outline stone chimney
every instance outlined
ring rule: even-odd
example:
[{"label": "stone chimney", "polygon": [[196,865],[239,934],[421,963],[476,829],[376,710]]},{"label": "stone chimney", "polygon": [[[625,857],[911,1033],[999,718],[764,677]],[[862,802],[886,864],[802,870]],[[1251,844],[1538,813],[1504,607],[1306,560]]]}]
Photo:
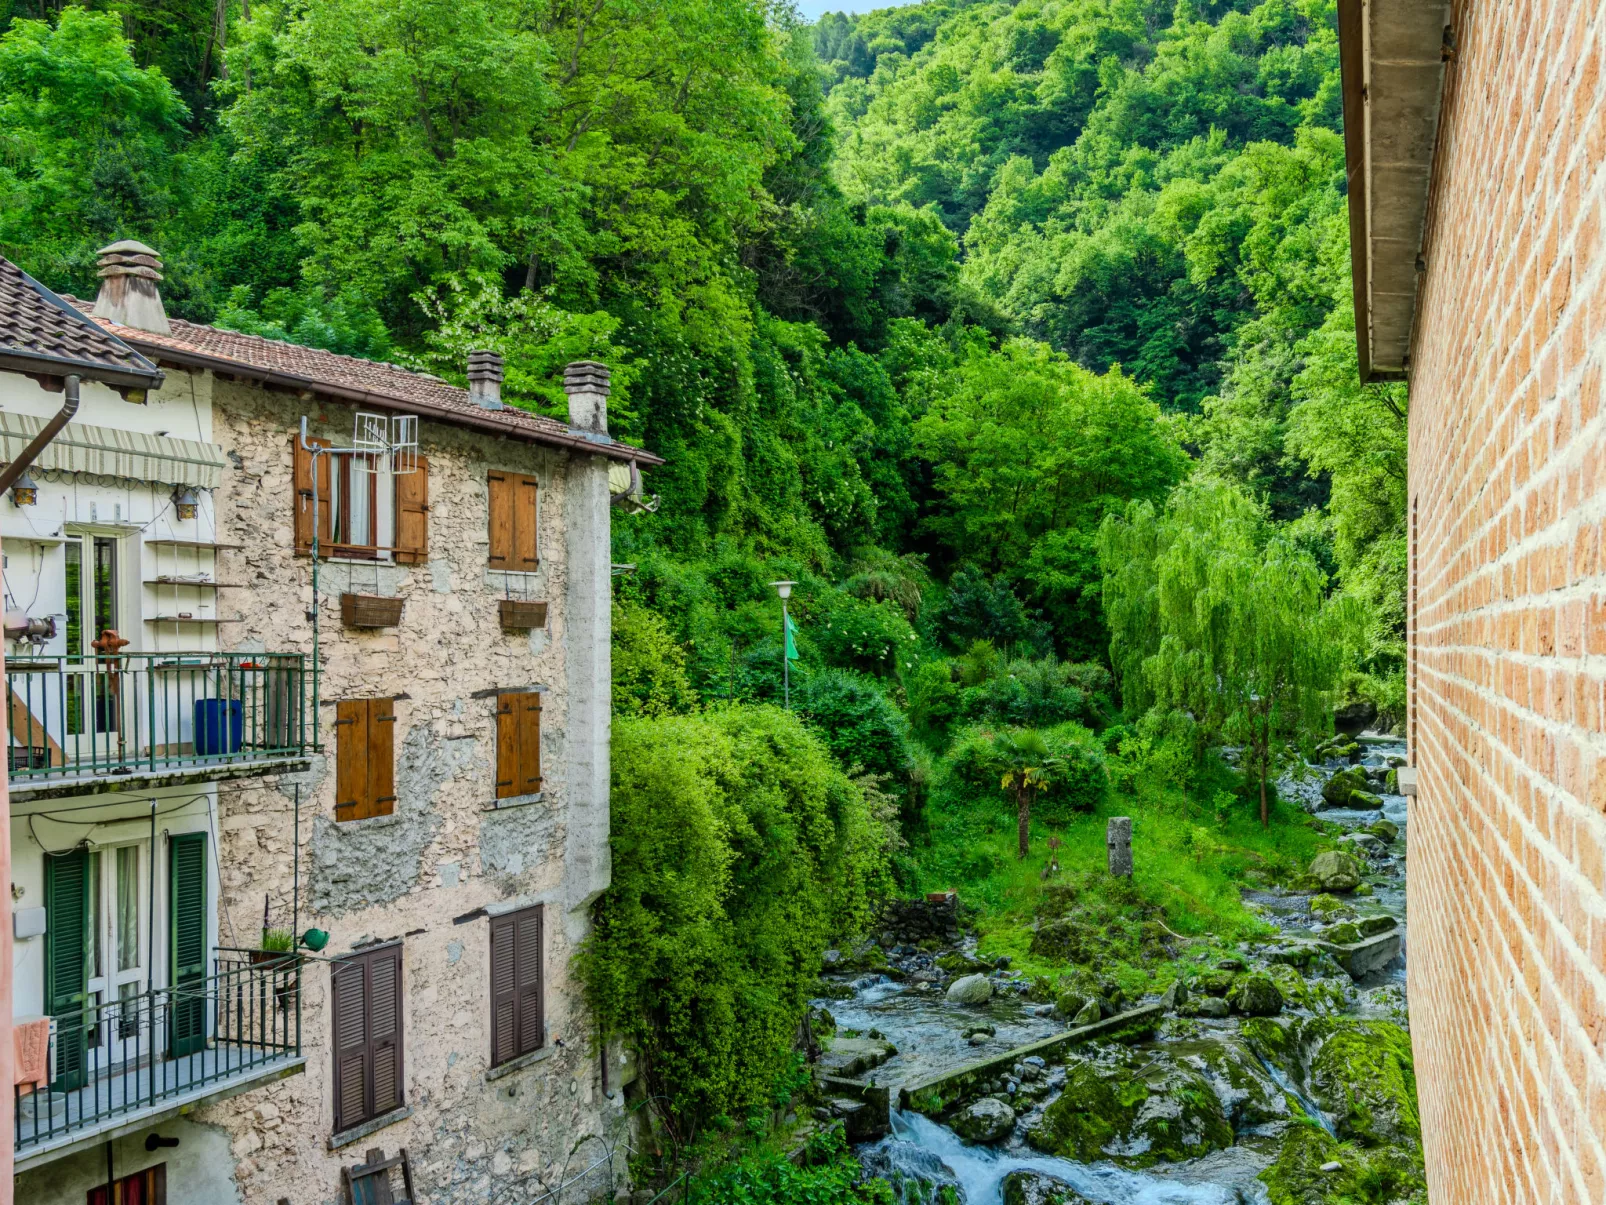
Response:
[{"label": "stone chimney", "polygon": [[564,386],[569,405],[569,425],[573,428],[592,432],[607,435],[607,411],[606,400],[610,391],[610,372],[606,365],[589,361],[579,361],[566,365]]},{"label": "stone chimney", "polygon": [[122,240],[102,248],[97,254],[101,284],[92,314],[124,326],[160,334],[169,334],[171,329],[157,286],[162,279],[160,258],[155,250],[135,240]]},{"label": "stone chimney", "polygon": [[470,351],[468,361],[469,397],[478,405],[489,410],[499,410],[505,407],[501,398],[501,387],[504,376],[504,361],[501,355],[493,351]]}]

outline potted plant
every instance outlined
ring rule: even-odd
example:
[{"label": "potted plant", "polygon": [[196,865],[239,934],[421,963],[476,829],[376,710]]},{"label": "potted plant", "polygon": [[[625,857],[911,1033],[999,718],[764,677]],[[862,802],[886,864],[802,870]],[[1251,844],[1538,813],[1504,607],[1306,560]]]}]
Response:
[{"label": "potted plant", "polygon": [[345,593],[341,595],[341,619],[346,626],[362,628],[396,627],[400,624],[404,599],[377,595]]},{"label": "potted plant", "polygon": [[259,948],[250,952],[252,965],[283,960],[294,953],[295,937],[288,929],[270,928],[263,928]]}]

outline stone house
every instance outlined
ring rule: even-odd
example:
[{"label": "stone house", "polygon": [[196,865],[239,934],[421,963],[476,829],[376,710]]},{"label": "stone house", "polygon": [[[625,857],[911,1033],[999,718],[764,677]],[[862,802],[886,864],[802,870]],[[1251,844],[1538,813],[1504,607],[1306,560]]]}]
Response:
[{"label": "stone house", "polygon": [[[94,305],[60,301],[10,267],[6,283],[53,302],[43,340],[104,340],[161,380],[145,392],[84,383],[82,410],[0,509],[4,553],[15,935],[13,1005],[20,1031],[48,1033],[48,1066],[17,1088],[16,1195],[40,1202],[123,1202],[345,1202],[352,1173],[406,1157],[380,1174],[431,1202],[537,1202],[566,1180],[570,1197],[609,1191],[624,1173],[620,1077],[595,1050],[569,964],[609,879],[610,504],[640,501],[640,468],[660,461],[606,434],[607,369],[570,365],[568,424],[502,405],[498,358],[474,352],[468,391],[421,373],[166,318],[155,251],[123,242],[102,251],[103,290]],[[0,360],[0,439],[12,455],[60,402]]]},{"label": "stone house", "polygon": [[1408,733],[1412,768],[1409,884],[1411,1025],[1430,1191],[1434,1203],[1606,1201],[1606,548],[1606,427],[1601,398],[1606,359],[1606,168],[1606,9],[1597,4],[1339,0],[1355,304],[1361,379],[1409,379]]}]

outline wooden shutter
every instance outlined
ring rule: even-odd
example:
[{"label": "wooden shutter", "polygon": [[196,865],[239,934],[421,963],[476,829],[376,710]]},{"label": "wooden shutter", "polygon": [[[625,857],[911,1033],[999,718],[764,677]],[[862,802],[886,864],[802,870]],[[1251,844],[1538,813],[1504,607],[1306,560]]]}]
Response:
[{"label": "wooden shutter", "polygon": [[419,455],[415,473],[395,477],[395,525],[394,558],[400,564],[419,564],[428,560],[428,460]]},{"label": "wooden shutter", "polygon": [[513,568],[513,528],[514,488],[509,475],[493,472],[488,475],[489,503],[489,568],[506,570]]},{"label": "wooden shutter", "polygon": [[540,739],[541,695],[532,691],[515,697],[519,700],[518,743],[518,794],[532,794],[540,791],[542,787],[540,760]]},{"label": "wooden shutter", "polygon": [[[293,519],[296,554],[310,556],[312,543],[314,499],[313,460],[311,453],[302,447],[299,432],[292,436],[293,462]],[[331,456],[318,457],[317,503],[320,552],[324,553],[330,544],[332,529],[331,496]],[[320,447],[329,447],[331,441],[309,437],[308,443]]]},{"label": "wooden shutter", "polygon": [[518,477],[516,481],[513,532],[514,570],[533,572],[538,566],[537,529],[538,489],[536,480],[531,477]]},{"label": "wooden shutter", "polygon": [[542,908],[537,906],[493,918],[491,925],[492,1059],[493,1066],[541,1048],[544,1043],[542,935]]},{"label": "wooden shutter", "polygon": [[89,853],[80,848],[66,854],[45,856],[46,956],[46,1009],[57,1018],[56,1079],[51,1086],[58,1091],[71,1091],[83,1086],[85,1071],[85,1010],[87,995],[89,924]]},{"label": "wooden shutter", "polygon": [[367,964],[361,957],[335,962],[332,967],[332,1042],[334,1057],[334,1129],[338,1133],[349,1129],[368,1119],[368,1092],[369,1066]]},{"label": "wooden shutter", "polygon": [[374,952],[368,957],[369,981],[369,1040],[373,1090],[371,1104],[371,1116],[379,1116],[403,1105],[402,1001],[401,997],[402,947],[398,944]]},{"label": "wooden shutter", "polygon": [[336,821],[344,821],[392,814],[395,806],[394,769],[394,726],[396,722],[393,699],[345,700],[337,702],[336,729]]},{"label": "wooden shutter", "polygon": [[189,833],[171,837],[169,848],[170,951],[172,982],[175,991],[170,1038],[172,1057],[181,1057],[204,1048],[206,1040],[207,900],[207,853],[205,833]]},{"label": "wooden shutter", "polygon": [[[115,1201],[109,1205],[166,1205],[166,1189],[165,1162],[115,1181]],[[88,1190],[88,1205],[108,1205],[106,1185],[102,1184]]]},{"label": "wooden shutter", "polygon": [[496,799],[535,794],[543,788],[540,763],[540,731],[541,697],[538,692],[501,693],[497,698],[496,761]]},{"label": "wooden shutter", "polygon": [[523,572],[534,571],[538,566],[537,518],[538,514],[538,484],[535,478],[511,473],[491,472],[488,476],[489,498],[489,568]]}]

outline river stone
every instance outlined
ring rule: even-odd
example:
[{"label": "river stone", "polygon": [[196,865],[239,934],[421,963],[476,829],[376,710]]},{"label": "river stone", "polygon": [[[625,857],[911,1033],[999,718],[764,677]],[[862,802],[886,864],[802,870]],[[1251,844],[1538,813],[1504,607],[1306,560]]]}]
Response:
[{"label": "river stone", "polygon": [[1318,855],[1311,864],[1310,873],[1323,892],[1332,893],[1352,892],[1360,885],[1362,868],[1353,855],[1337,851],[1327,851]]},{"label": "river stone", "polygon": [[1089,998],[1072,1020],[1072,1027],[1078,1027],[1094,1024],[1102,1019],[1103,1013],[1097,998]]},{"label": "river stone", "polygon": [[1196,998],[1189,1003],[1189,1011],[1198,1016],[1215,1019],[1223,1019],[1229,1016],[1231,1009],[1228,1001],[1224,998],[1207,996]]},{"label": "river stone", "polygon": [[1370,784],[1363,770],[1356,768],[1339,770],[1329,778],[1322,788],[1322,798],[1330,807],[1347,807],[1350,793],[1356,790],[1363,790]]},{"label": "river stone", "polygon": [[1367,831],[1381,840],[1390,843],[1397,839],[1399,832],[1399,827],[1393,822],[1385,818],[1380,818],[1368,827]]},{"label": "river stone", "polygon": [[1356,810],[1378,810],[1382,808],[1383,802],[1380,796],[1374,793],[1360,789],[1349,791],[1348,796],[1338,806]]},{"label": "river stone", "polygon": [[1089,998],[1084,992],[1068,991],[1059,995],[1054,1006],[1054,1013],[1064,1020],[1070,1021],[1078,1015],[1087,1003]]},{"label": "river stone", "polygon": [[951,1122],[951,1127],[958,1136],[967,1142],[985,1144],[1000,1141],[1012,1132],[1015,1122],[1015,1112],[1008,1104],[991,1097],[984,1097],[972,1103],[958,1114]]},{"label": "river stone", "polygon": [[1283,996],[1271,978],[1263,973],[1251,973],[1240,978],[1229,993],[1228,1002],[1236,1012],[1247,1016],[1260,1017],[1275,1016],[1282,1011],[1284,1003]]},{"label": "river stone", "polygon": [[1341,844],[1352,844],[1362,852],[1366,857],[1379,859],[1387,857],[1387,848],[1383,841],[1375,835],[1369,832],[1349,832],[1338,839]]},{"label": "river stone", "polygon": [[1089,1199],[1076,1192],[1068,1182],[1045,1173],[1018,1169],[1008,1174],[1001,1185],[1003,1205],[1095,1205]]},{"label": "river stone", "polygon": [[987,1003],[993,995],[993,986],[991,980],[984,975],[979,973],[964,976],[954,981],[947,990],[946,998],[949,1002],[964,1005],[978,1005]]}]

